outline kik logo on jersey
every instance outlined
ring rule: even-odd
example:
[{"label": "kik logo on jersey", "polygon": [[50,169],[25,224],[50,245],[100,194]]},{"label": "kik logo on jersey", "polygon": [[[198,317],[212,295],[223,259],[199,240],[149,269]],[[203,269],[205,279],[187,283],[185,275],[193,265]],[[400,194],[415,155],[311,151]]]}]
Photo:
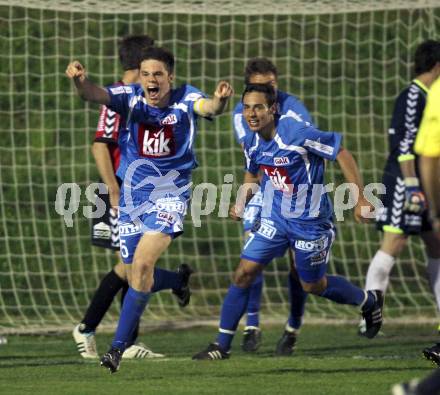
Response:
[{"label": "kik logo on jersey", "polygon": [[279,190],[285,192],[293,192],[293,186],[290,179],[288,175],[287,169],[280,167],[276,167],[264,165],[261,165],[261,168],[270,180],[275,190]]},{"label": "kik logo on jersey", "polygon": [[138,136],[139,152],[141,156],[152,158],[157,157],[165,157],[174,155],[175,151],[175,143],[174,139],[173,128],[171,125],[155,126],[151,125],[139,124]]}]

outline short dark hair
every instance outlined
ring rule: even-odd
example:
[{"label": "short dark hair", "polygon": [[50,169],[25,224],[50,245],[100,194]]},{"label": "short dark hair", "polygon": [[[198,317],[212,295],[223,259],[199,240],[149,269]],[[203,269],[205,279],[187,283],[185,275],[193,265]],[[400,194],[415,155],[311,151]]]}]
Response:
[{"label": "short dark hair", "polygon": [[120,62],[124,71],[128,70],[139,69],[141,51],[146,48],[150,47],[154,45],[154,39],[147,35],[130,35],[124,37],[119,43],[118,49]]},{"label": "short dark hair", "polygon": [[242,99],[241,101],[243,102],[244,97],[247,93],[256,92],[262,93],[265,95],[267,102],[268,105],[271,106],[276,102],[277,96],[274,87],[270,84],[247,84],[242,95]]},{"label": "short dark hair", "polygon": [[139,64],[143,61],[151,59],[159,61],[165,64],[165,66],[169,74],[173,74],[174,70],[175,61],[174,56],[170,51],[162,47],[149,47],[142,52]]},{"label": "short dark hair", "polygon": [[245,84],[248,85],[251,76],[255,74],[264,74],[273,73],[277,79],[278,73],[276,66],[268,59],[263,57],[256,57],[250,59],[247,63],[245,69]]},{"label": "short dark hair", "polygon": [[426,40],[418,46],[415,52],[414,59],[414,71],[416,75],[431,71],[436,64],[440,62],[440,42],[435,40]]}]

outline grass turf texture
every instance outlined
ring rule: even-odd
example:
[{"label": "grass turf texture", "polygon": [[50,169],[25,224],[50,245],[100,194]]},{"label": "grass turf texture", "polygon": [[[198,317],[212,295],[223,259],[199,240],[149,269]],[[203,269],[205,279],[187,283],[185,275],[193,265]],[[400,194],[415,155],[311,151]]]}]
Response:
[{"label": "grass turf texture", "polygon": [[[305,325],[298,342],[298,348],[292,357],[274,357],[273,352],[276,342],[282,331],[282,327],[263,328],[263,344],[256,354],[245,354],[240,350],[241,332],[235,339],[231,360],[222,361],[191,361],[191,356],[206,346],[215,336],[216,328],[199,328],[177,331],[153,331],[140,337],[156,351],[167,354],[166,360],[147,360],[123,361],[120,371],[113,375],[98,366],[98,361],[83,360],[76,351],[71,335],[49,336],[9,336],[8,344],[0,347],[0,393],[19,394],[126,394],[130,393],[155,394],[271,394],[344,395],[389,394],[392,384],[416,377],[424,377],[432,371],[433,366],[421,356],[421,350],[437,340],[432,326],[385,326],[384,335],[372,340],[357,337],[355,326],[327,326]],[[97,336],[99,353],[105,352],[111,339],[107,333]]]}]

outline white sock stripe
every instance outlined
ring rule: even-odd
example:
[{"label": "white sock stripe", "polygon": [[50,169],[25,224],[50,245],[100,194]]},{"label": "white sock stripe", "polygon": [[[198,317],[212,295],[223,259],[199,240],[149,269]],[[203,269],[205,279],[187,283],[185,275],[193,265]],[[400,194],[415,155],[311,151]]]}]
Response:
[{"label": "white sock stripe", "polygon": [[222,333],[231,335],[235,335],[235,331],[228,330],[220,328],[219,327],[219,332]]},{"label": "white sock stripe", "polygon": [[255,326],[246,326],[244,329],[244,331],[249,330],[259,330],[259,327]]},{"label": "white sock stripe", "polygon": [[257,315],[260,313],[258,312],[247,312],[247,316],[252,316]]},{"label": "white sock stripe", "polygon": [[290,326],[288,322],[287,322],[285,326],[285,330],[290,333],[292,333],[299,334],[300,330],[292,327],[293,326]]},{"label": "white sock stripe", "polygon": [[364,291],[365,296],[363,301],[360,306],[361,310],[362,309],[368,299],[368,292],[366,291]]}]

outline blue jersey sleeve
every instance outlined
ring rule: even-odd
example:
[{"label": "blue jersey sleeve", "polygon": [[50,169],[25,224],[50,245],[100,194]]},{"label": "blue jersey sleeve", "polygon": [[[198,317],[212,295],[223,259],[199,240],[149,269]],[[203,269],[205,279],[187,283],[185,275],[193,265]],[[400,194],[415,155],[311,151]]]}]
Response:
[{"label": "blue jersey sleeve", "polygon": [[121,115],[123,118],[127,118],[129,111],[130,106],[129,105],[132,98],[134,96],[136,85],[126,85],[124,86],[110,87],[106,88],[110,96],[110,102],[107,107]]},{"label": "blue jersey sleeve", "polygon": [[302,102],[295,98],[291,96],[290,96],[287,102],[287,104],[289,108],[286,112],[286,115],[289,115],[289,110],[298,115],[300,119],[304,122],[309,122],[307,123],[313,124],[313,120],[311,116],[306,108]]},{"label": "blue jersey sleeve", "polygon": [[342,134],[335,132],[324,132],[317,129],[311,126],[306,126],[303,130],[304,136],[303,147],[308,151],[317,155],[325,159],[334,161],[339,152],[341,146],[342,138]]},{"label": "blue jersey sleeve", "polygon": [[246,135],[246,121],[243,116],[242,111],[242,104],[240,101],[235,107],[233,113],[233,120],[232,118],[233,124],[234,135],[238,144],[242,145],[244,141],[244,139]]},{"label": "blue jersey sleeve", "polygon": [[194,106],[195,102],[202,98],[206,98],[208,96],[207,95],[196,88],[190,85],[185,85],[185,90],[181,103],[186,106],[187,106],[188,110],[188,112],[193,119],[197,119],[198,115],[194,110]]},{"label": "blue jersey sleeve", "polygon": [[259,170],[259,166],[253,159],[251,154],[249,154],[249,152],[247,148],[245,147],[244,151],[245,159],[245,170],[255,175],[258,174]]},{"label": "blue jersey sleeve", "polygon": [[279,112],[280,116],[288,116],[293,118],[298,121],[307,122],[313,125],[313,120],[310,114],[302,102],[296,97],[287,93],[279,91],[278,98],[280,103],[280,107]]}]

